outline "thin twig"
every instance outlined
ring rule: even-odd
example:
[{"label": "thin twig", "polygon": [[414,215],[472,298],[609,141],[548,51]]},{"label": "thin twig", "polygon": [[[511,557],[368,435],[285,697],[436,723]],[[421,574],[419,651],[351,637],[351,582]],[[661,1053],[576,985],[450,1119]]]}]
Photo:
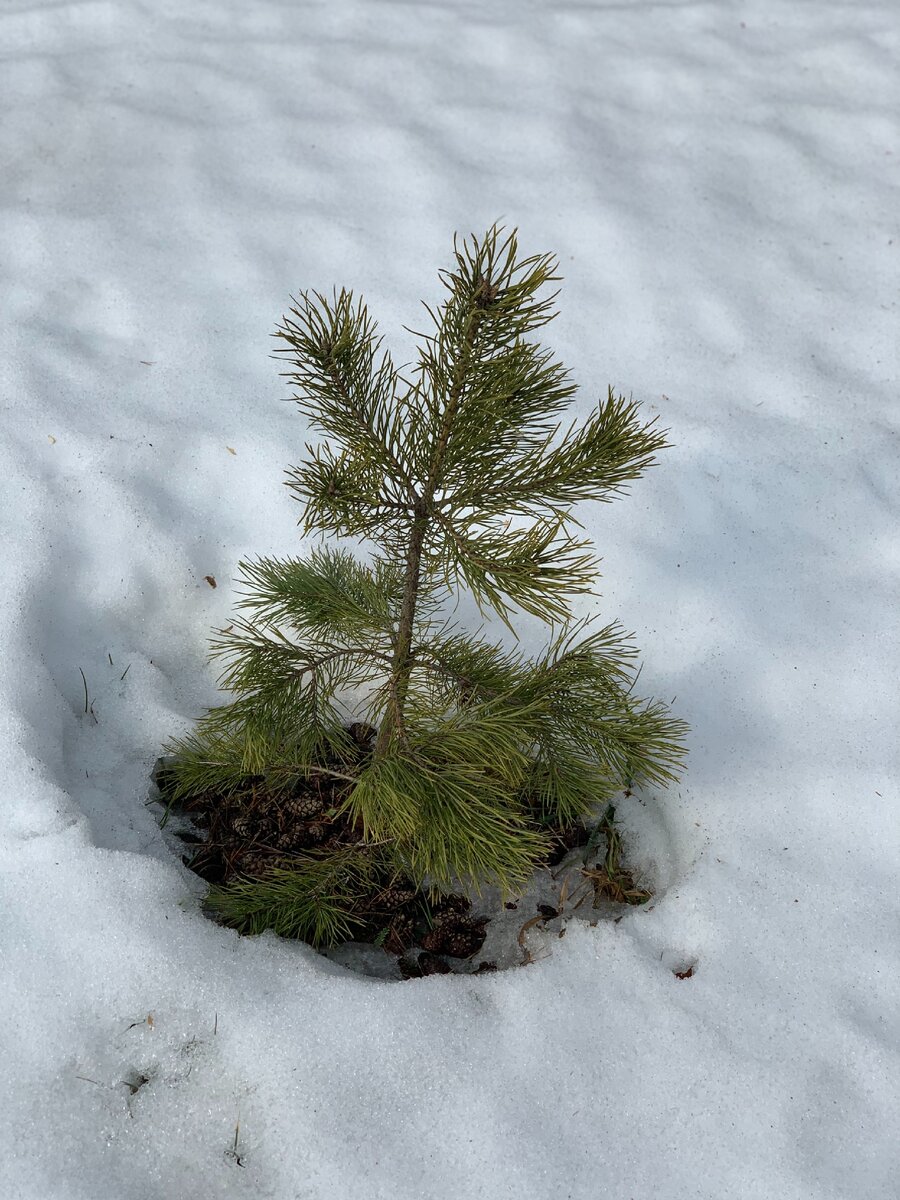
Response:
[{"label": "thin twig", "polygon": [[[335,771],[329,768],[315,764],[293,763],[278,763],[278,768],[286,770],[307,772],[310,776],[322,775],[352,783],[358,783],[358,777]],[[193,760],[196,765],[203,765],[215,767],[221,767],[227,764],[220,761],[204,759]]]}]

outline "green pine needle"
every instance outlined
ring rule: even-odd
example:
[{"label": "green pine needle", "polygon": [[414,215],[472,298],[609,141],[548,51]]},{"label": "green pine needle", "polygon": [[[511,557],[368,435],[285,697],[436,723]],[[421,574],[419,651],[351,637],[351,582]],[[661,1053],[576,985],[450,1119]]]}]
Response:
[{"label": "green pine needle", "polygon": [[324,855],[297,857],[291,869],[275,867],[259,879],[243,878],[224,886],[213,887],[207,898],[207,907],[225,923],[247,934],[258,934],[269,929],[282,936],[304,940],[317,947],[327,947],[350,939],[366,922],[358,907],[360,897],[368,894],[375,885],[378,865],[376,857],[365,849],[350,848]]}]

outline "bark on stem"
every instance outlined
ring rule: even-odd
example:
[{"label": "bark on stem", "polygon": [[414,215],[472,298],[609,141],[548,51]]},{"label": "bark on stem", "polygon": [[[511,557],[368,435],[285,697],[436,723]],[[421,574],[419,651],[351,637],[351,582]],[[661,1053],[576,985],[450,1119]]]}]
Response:
[{"label": "bark on stem", "polygon": [[403,710],[406,698],[412,666],[411,648],[417,598],[421,573],[422,553],[429,520],[424,500],[419,500],[416,505],[416,511],[407,552],[404,596],[398,626],[398,636],[393,660],[389,707],[379,731],[374,753],[378,757],[384,753],[393,737],[403,733]]},{"label": "bark on stem", "polygon": [[[403,735],[403,714],[413,662],[411,650],[424,544],[432,518],[431,510],[440,477],[452,427],[463,393],[477,331],[483,316],[483,309],[472,307],[460,357],[458,361],[422,495],[417,499],[407,552],[404,594],[398,625],[398,633],[391,675],[389,705],[380,729],[374,750],[375,758],[384,755],[394,737]],[[485,285],[482,281],[476,305]]]}]

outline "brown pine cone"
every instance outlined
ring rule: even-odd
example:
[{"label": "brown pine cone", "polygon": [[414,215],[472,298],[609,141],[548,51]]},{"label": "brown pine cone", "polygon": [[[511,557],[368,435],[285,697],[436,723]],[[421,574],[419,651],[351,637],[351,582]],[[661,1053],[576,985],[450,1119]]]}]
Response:
[{"label": "brown pine cone", "polygon": [[444,944],[443,952],[450,956],[460,958],[468,958],[480,949],[485,939],[484,930],[473,925],[455,931],[448,936]]},{"label": "brown pine cone", "polygon": [[431,952],[438,952],[442,950],[444,945],[445,931],[436,926],[429,930],[421,939],[421,944],[424,949]]},{"label": "brown pine cone", "polygon": [[460,919],[451,924],[438,925],[431,929],[422,939],[421,944],[425,950],[461,958],[468,958],[482,946],[485,938],[484,923]]},{"label": "brown pine cone", "polygon": [[239,838],[246,839],[252,839],[255,835],[257,823],[250,814],[244,813],[239,813],[231,822],[233,833]]},{"label": "brown pine cone", "polygon": [[413,900],[415,896],[414,888],[394,885],[386,888],[375,897],[375,906],[380,911],[392,912]]},{"label": "brown pine cone", "polygon": [[306,827],[305,834],[305,839],[307,843],[316,844],[320,843],[325,837],[325,827],[319,823],[312,823]]},{"label": "brown pine cone", "polygon": [[268,872],[276,863],[271,856],[257,852],[248,852],[241,856],[238,868],[240,874],[258,877]]},{"label": "brown pine cone", "polygon": [[259,815],[256,824],[256,836],[257,840],[268,840],[274,837],[277,832],[278,828],[277,822],[270,817],[263,815]]},{"label": "brown pine cone", "polygon": [[318,815],[325,808],[324,801],[319,793],[311,791],[287,798],[281,805],[281,811],[286,815],[302,820]]},{"label": "brown pine cone", "polygon": [[278,849],[285,850],[291,850],[303,841],[303,831],[292,826],[279,833],[273,840],[275,845]]},{"label": "brown pine cone", "polygon": [[471,907],[471,902],[465,897],[458,894],[451,894],[441,898],[431,914],[435,926],[443,924],[467,913]]},{"label": "brown pine cone", "polygon": [[413,923],[411,918],[402,915],[398,915],[393,918],[388,929],[388,933],[383,944],[385,950],[391,954],[402,955],[411,944],[413,932]]}]

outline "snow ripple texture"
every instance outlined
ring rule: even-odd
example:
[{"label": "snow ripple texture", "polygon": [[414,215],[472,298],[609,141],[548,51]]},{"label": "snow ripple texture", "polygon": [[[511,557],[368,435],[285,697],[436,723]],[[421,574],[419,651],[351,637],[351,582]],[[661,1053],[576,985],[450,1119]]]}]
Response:
[{"label": "snow ripple texture", "polygon": [[[4,584],[0,597],[0,907],[2,1194],[12,1200],[177,1200],[182,1197],[373,1200],[586,1200],[598,1197],[883,1200],[896,1196],[898,1072],[898,372],[900,27],[894,0],[788,0],[667,2],[161,0],[7,1],[0,8],[0,279],[0,481]],[[641,685],[693,724],[690,767],[681,787],[621,802],[628,850],[659,894],[652,908],[554,940],[550,953],[520,971],[392,984],[351,974],[300,945],[237,937],[200,915],[197,882],[172,856],[144,802],[159,746],[217,698],[205,639],[230,617],[240,556],[297,552],[296,516],[280,472],[302,455],[307,432],[280,385],[267,338],[296,290],[345,284],[364,292],[400,362],[456,229],[481,231],[498,218],[519,226],[526,249],[558,251],[566,282],[549,340],[581,384],[581,414],[612,384],[659,415],[675,446],[626,501],[580,512],[605,561],[599,614],[623,619],[645,651]],[[525,623],[523,645],[538,647],[541,630]]]}]

